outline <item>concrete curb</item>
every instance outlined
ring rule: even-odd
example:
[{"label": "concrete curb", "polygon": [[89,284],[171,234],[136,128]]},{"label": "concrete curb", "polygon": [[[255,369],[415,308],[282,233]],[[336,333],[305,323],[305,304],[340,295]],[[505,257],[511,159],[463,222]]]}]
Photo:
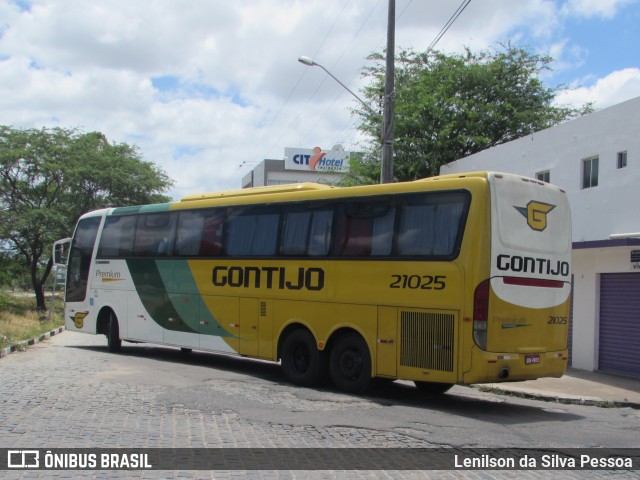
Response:
[{"label": "concrete curb", "polygon": [[488,387],[484,385],[473,385],[473,388],[477,388],[483,391],[502,395],[543,401],[564,404],[592,406],[603,408],[628,408],[640,410],[640,403],[627,401],[607,400],[595,397],[586,397],[564,394],[559,394],[543,393],[531,391],[515,390],[507,388],[493,387]]},{"label": "concrete curb", "polygon": [[21,342],[15,345],[11,345],[11,346],[0,349],[0,358],[3,358],[16,351],[19,351],[43,341],[51,337],[61,333],[65,330],[65,326],[60,327],[40,335],[36,338]]}]

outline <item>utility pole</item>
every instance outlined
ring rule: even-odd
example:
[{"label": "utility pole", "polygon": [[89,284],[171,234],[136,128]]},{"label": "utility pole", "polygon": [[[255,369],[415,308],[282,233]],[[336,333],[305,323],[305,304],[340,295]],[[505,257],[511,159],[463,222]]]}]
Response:
[{"label": "utility pole", "polygon": [[380,183],[389,183],[393,182],[393,148],[394,136],[393,132],[394,120],[394,65],[395,43],[395,0],[389,0],[386,56],[385,85],[382,130],[381,138],[382,142],[381,146],[382,150],[381,170]]}]

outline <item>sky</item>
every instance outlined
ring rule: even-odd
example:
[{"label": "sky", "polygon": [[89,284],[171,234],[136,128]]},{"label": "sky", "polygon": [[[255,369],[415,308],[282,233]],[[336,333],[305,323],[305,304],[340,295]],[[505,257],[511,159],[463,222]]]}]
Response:
[{"label": "sky", "polygon": [[[20,128],[60,127],[103,132],[111,142],[137,145],[144,160],[154,162],[176,182],[167,194],[176,200],[187,194],[241,188],[241,178],[265,158],[283,158],[285,147],[329,149],[338,144],[355,151],[368,140],[357,131],[357,118],[351,114],[358,101],[320,68],[305,66],[296,60],[304,55],[320,63],[356,93],[365,85],[360,75],[368,54],[386,46],[388,0],[94,0],[0,0],[0,124]],[[579,106],[591,101],[597,110],[640,96],[640,0],[472,0],[434,48],[449,54],[460,52],[466,47],[478,51],[508,42],[554,58],[552,71],[543,73],[542,79],[550,88],[564,87],[555,100],[560,104]],[[462,0],[396,0],[395,47],[425,51],[457,9]]]}]

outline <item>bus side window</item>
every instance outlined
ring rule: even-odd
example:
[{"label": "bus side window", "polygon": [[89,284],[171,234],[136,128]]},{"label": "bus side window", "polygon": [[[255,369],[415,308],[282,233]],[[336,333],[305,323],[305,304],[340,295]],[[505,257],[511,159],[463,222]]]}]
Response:
[{"label": "bus side window", "polygon": [[134,255],[139,256],[167,256],[173,254],[173,242],[176,219],[176,216],[169,213],[161,213],[159,214],[151,214],[138,216],[136,231],[134,251]]},{"label": "bus side window", "polygon": [[136,216],[128,215],[130,216],[111,216],[106,218],[100,241],[98,252],[98,257],[116,257],[131,256],[133,249],[133,243],[136,221]]},{"label": "bus side window", "polygon": [[397,251],[399,255],[407,256],[418,255],[432,255],[435,239],[435,219],[436,205],[422,205],[405,205],[401,207],[401,213],[397,238]]},{"label": "bus side window", "polygon": [[393,232],[395,221],[395,207],[390,207],[387,201],[381,201],[370,203],[350,204],[342,207],[337,224],[337,232],[334,249],[335,254],[341,256],[382,256],[391,254],[393,243]]},{"label": "bus side window", "polygon": [[417,196],[407,198],[400,207],[400,218],[396,235],[396,250],[399,256],[430,256],[449,257],[454,255],[466,203],[466,196],[461,193],[448,193]]},{"label": "bus side window", "polygon": [[333,217],[333,208],[318,210],[313,211],[313,217],[310,228],[309,236],[309,240],[307,248],[307,254],[311,256],[326,256],[329,252],[331,237]]},{"label": "bus side window", "polygon": [[306,254],[308,237],[312,216],[311,211],[287,211],[284,216],[284,224],[280,252],[281,254],[291,256],[301,256]]},{"label": "bus side window", "polygon": [[205,209],[207,210],[185,211],[180,213],[177,230],[175,254],[179,256],[218,256],[222,254],[222,236],[224,221],[224,210],[216,209],[217,210]]},{"label": "bus side window", "polygon": [[280,254],[288,256],[326,256],[329,250],[331,235],[331,230],[333,214],[333,208],[328,208],[314,209],[297,206],[287,210],[284,215],[284,221],[283,232],[281,241]]},{"label": "bus side window", "polygon": [[227,231],[224,246],[225,255],[234,256],[274,256],[276,252],[280,215],[279,209],[268,207],[260,208],[240,209],[233,211],[229,216],[225,227]]},{"label": "bus side window", "polygon": [[364,218],[355,218],[346,216],[341,219],[341,232],[342,236],[337,243],[340,247],[338,254],[342,256],[368,256],[371,252],[371,241],[373,224],[372,219]]},{"label": "bus side window", "polygon": [[453,255],[460,228],[460,222],[464,209],[464,203],[460,200],[459,202],[443,203],[438,206],[435,223],[435,228],[438,233],[434,247],[434,255]]},{"label": "bus side window", "polygon": [[224,213],[219,213],[214,215],[209,216],[204,219],[202,230],[202,236],[199,253],[200,256],[220,256],[222,253],[222,242],[224,219]]},{"label": "bus side window", "polygon": [[201,212],[195,212],[188,211],[180,213],[177,230],[176,241],[175,254],[179,256],[193,256],[198,255],[203,232],[203,225],[204,219]]},{"label": "bus side window", "polygon": [[395,207],[388,209],[387,213],[381,216],[376,216],[374,219],[372,235],[372,247],[371,256],[387,256],[391,254],[393,245],[393,238],[395,222]]}]

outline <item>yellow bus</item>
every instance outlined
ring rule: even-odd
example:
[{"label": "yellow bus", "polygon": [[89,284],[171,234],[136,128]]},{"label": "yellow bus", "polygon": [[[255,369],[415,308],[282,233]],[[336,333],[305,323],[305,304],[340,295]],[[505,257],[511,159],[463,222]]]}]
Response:
[{"label": "yellow bus", "polygon": [[66,328],[71,331],[106,335],[109,351],[119,351],[122,341],[150,343],[278,361],[287,379],[296,385],[313,386],[330,379],[340,391],[363,392],[374,377],[409,380],[428,393],[443,393],[455,384],[513,381],[562,376],[567,365],[568,313],[570,292],[571,220],[566,193],[554,185],[510,174],[483,172],[436,177],[412,182],[342,188],[306,183],[193,195],[171,203],[99,210],[82,215],[77,224],[68,255],[65,307]]}]

